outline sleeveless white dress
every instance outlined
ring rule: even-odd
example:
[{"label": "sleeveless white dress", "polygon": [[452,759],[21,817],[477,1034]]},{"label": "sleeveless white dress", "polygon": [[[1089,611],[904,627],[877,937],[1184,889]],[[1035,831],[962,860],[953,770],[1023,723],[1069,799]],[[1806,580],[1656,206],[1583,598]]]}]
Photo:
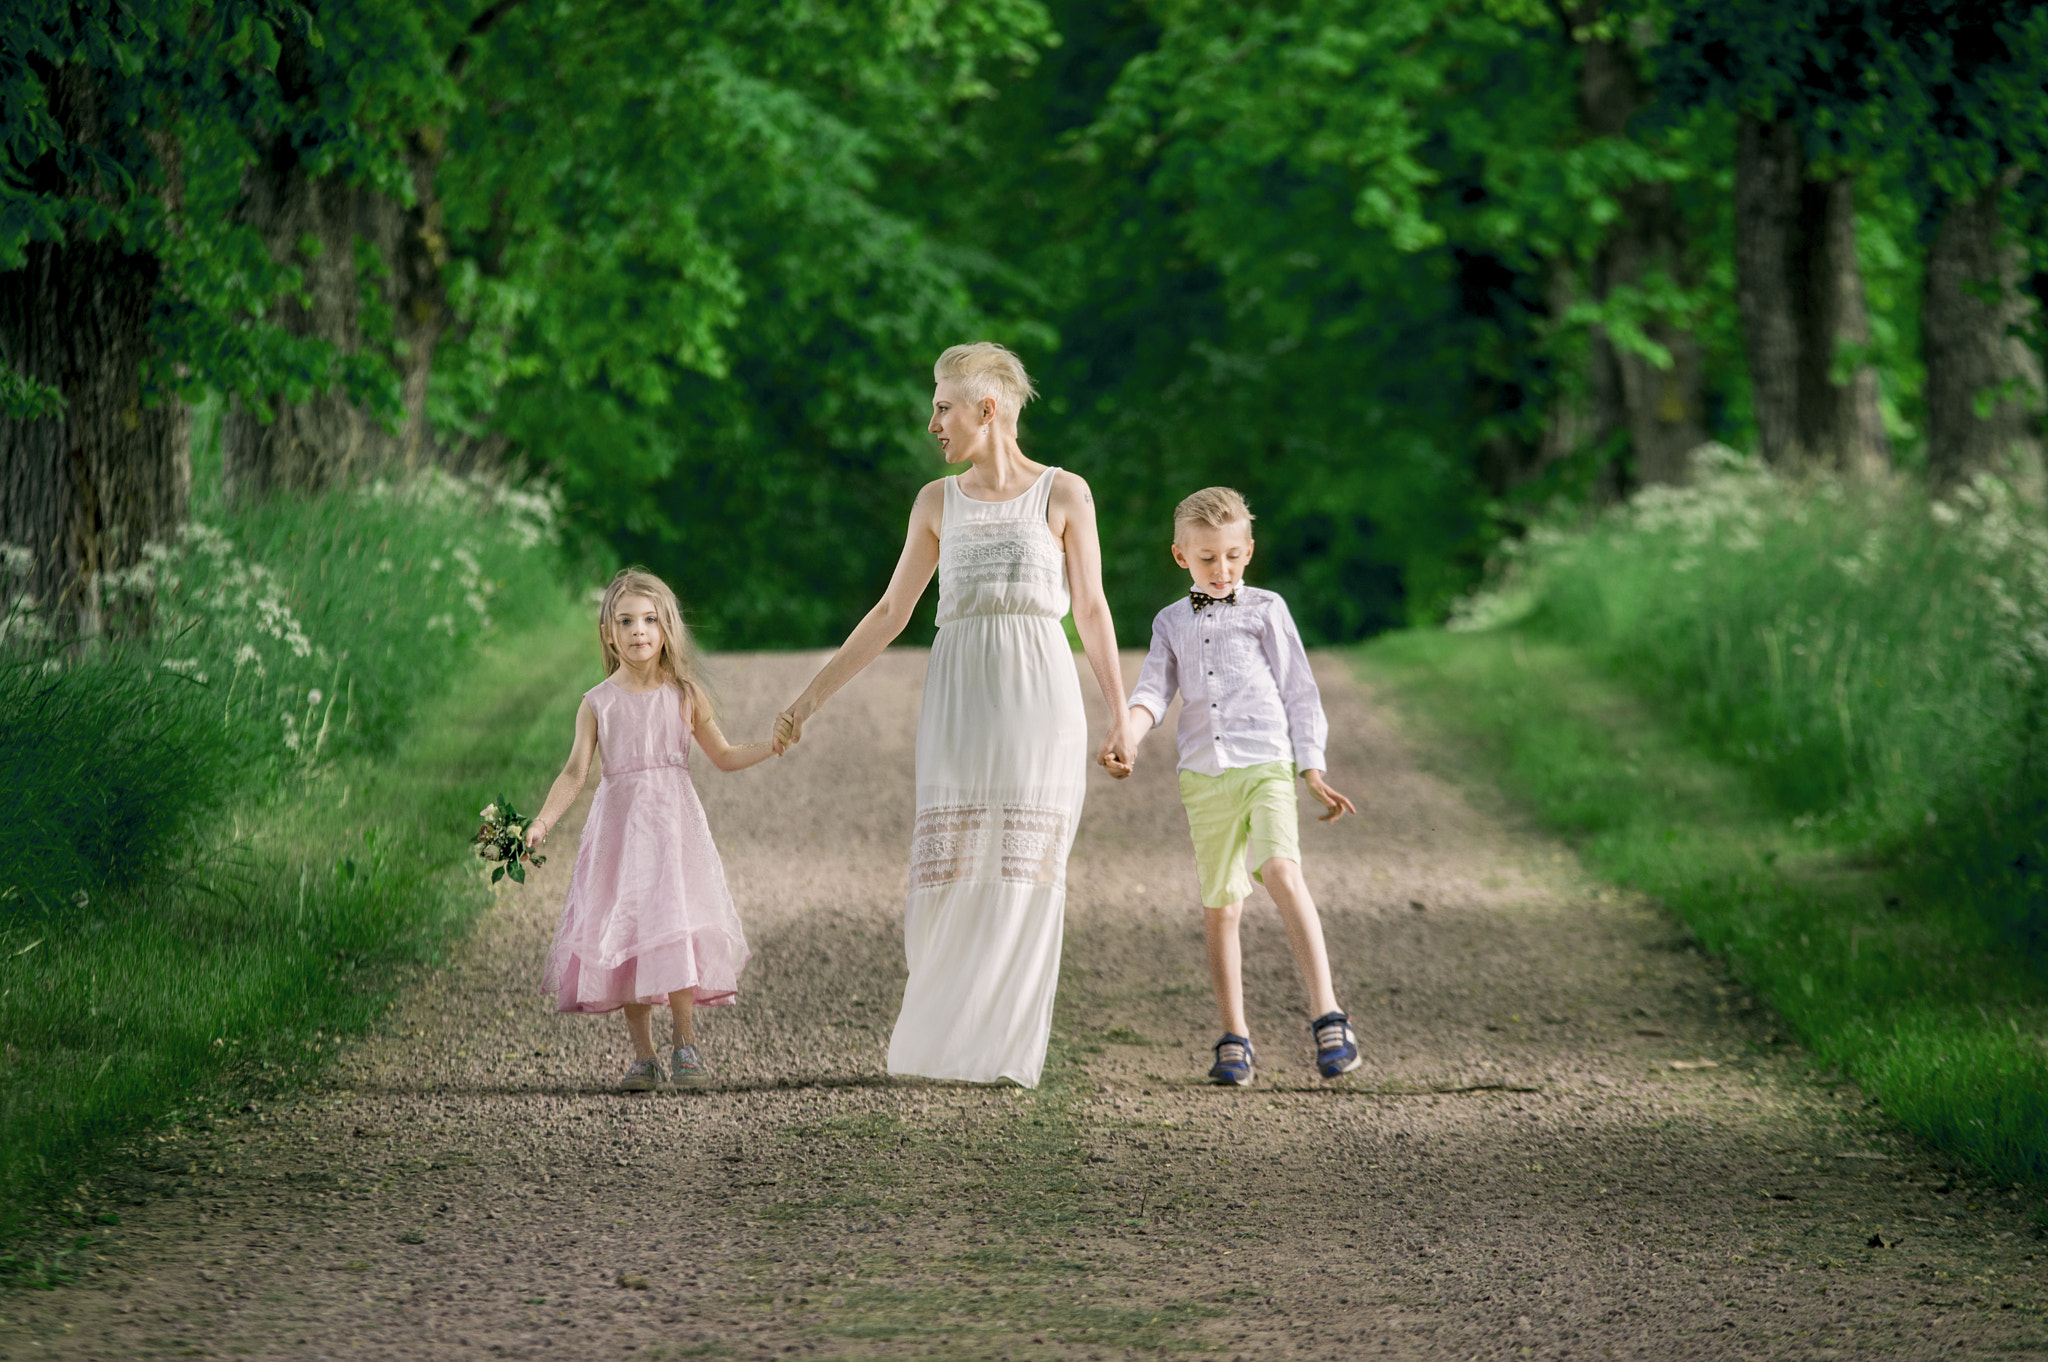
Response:
[{"label": "sleeveless white dress", "polygon": [[1062,946],[1066,863],[1084,797],[1088,738],[1077,671],[1061,621],[1071,607],[1064,552],[1046,524],[1055,469],[1047,469],[1025,494],[1001,503],[976,502],[947,480],[941,533],[939,625],[925,685],[916,749],[917,799],[905,933],[909,978],[888,1054],[890,1073],[983,1082],[1007,1078],[1034,1088],[1042,1075]]}]

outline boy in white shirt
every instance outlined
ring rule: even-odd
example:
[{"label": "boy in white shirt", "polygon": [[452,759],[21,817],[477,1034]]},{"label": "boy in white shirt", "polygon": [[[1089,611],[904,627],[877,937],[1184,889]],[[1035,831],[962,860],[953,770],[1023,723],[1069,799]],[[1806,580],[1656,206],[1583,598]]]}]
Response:
[{"label": "boy in white shirt", "polygon": [[[1192,574],[1193,590],[1155,616],[1151,646],[1127,714],[1132,755],[1144,735],[1161,722],[1177,689],[1185,700],[1178,727],[1179,781],[1195,849],[1205,917],[1208,962],[1224,1029],[1209,1078],[1219,1084],[1246,1086],[1254,1077],[1256,1061],[1243,1008],[1239,926],[1253,876],[1265,884],[1278,908],[1309,995],[1319,1073],[1329,1080],[1360,1067],[1361,1058],[1349,1015],[1337,1006],[1317,910],[1301,875],[1294,784],[1298,771],[1332,823],[1356,807],[1324,781],[1327,722],[1300,636],[1281,596],[1240,584],[1253,553],[1252,516],[1240,493],[1216,486],[1187,496],[1175,510],[1173,557]],[[1257,870],[1246,876],[1246,851]]]}]

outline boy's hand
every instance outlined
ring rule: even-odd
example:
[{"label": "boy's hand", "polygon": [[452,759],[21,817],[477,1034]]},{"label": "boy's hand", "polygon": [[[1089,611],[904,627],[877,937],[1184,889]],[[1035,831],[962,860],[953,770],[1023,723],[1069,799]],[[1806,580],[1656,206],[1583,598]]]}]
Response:
[{"label": "boy's hand", "polygon": [[1113,723],[1100,748],[1097,760],[1112,777],[1120,780],[1128,777],[1133,771],[1133,758],[1124,725]]},{"label": "boy's hand", "polygon": [[1319,821],[1330,823],[1340,820],[1346,813],[1356,813],[1357,809],[1351,800],[1340,792],[1334,790],[1324,781],[1322,771],[1308,770],[1302,774],[1312,794],[1325,806],[1326,812],[1319,816]]}]

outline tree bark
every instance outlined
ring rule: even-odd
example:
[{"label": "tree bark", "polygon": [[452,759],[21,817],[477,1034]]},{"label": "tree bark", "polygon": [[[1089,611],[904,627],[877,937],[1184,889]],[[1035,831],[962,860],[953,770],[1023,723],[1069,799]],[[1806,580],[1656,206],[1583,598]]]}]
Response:
[{"label": "tree bark", "polygon": [[[311,493],[358,480],[392,467],[416,468],[434,458],[426,403],[435,348],[449,317],[440,272],[447,256],[433,180],[443,150],[438,134],[430,130],[412,138],[408,157],[416,194],[413,206],[335,175],[314,177],[288,135],[274,137],[263,160],[246,176],[241,216],[260,233],[275,260],[296,266],[304,276],[306,301],[287,300],[275,319],[290,334],[327,341],[341,357],[374,353],[396,372],[400,412],[396,430],[348,392],[336,372],[315,395],[299,403],[272,394],[270,422],[238,400],[223,416],[224,487],[231,501],[283,493]],[[302,40],[292,37],[279,61],[279,79],[289,99],[313,96]],[[366,333],[365,301],[390,321],[389,339]],[[366,247],[378,267],[370,279],[359,269],[358,246]]]},{"label": "tree bark", "polygon": [[1760,451],[1767,462],[1780,467],[1799,467],[1808,462],[1800,417],[1800,331],[1792,265],[1805,162],[1796,127],[1743,114],[1738,125],[1734,204],[1736,217],[1735,258],[1738,305],[1745,339]]},{"label": "tree bark", "polygon": [[1771,464],[1794,470],[1820,465],[1860,478],[1878,477],[1889,465],[1889,447],[1882,423],[1876,373],[1866,362],[1837,377],[1840,348],[1867,346],[1871,332],[1855,249],[1853,188],[1847,177],[1812,181],[1796,125],[1744,115],[1739,121],[1735,188],[1737,297],[1745,338],[1760,451]]},{"label": "tree bark", "polygon": [[[58,640],[97,636],[108,628],[100,587],[104,576],[135,564],[146,542],[167,538],[187,517],[190,492],[189,424],[183,404],[145,391],[143,369],[152,352],[148,324],[162,266],[154,256],[124,251],[116,241],[88,241],[75,231],[66,241],[30,243],[23,267],[0,275],[0,361],[63,394],[62,413],[36,421],[0,418],[0,541],[26,548],[34,556],[26,588]],[[102,94],[84,67],[57,72],[49,84],[51,110],[75,146],[99,141]]]},{"label": "tree bark", "polygon": [[[1688,455],[1707,440],[1702,354],[1695,335],[1667,319],[1656,318],[1644,327],[1645,334],[1670,356],[1665,366],[1601,333],[1593,338],[1591,388],[1596,403],[1595,428],[1626,428],[1633,451],[1632,483],[1645,485],[1682,482],[1689,476]],[[1638,184],[1622,192],[1623,216],[1594,263],[1592,286],[1603,302],[1622,289],[1640,287],[1660,274],[1682,284],[1685,278],[1686,227],[1666,184]],[[1585,128],[1594,136],[1624,136],[1628,119],[1648,102],[1649,92],[1641,78],[1637,54],[1623,41],[1596,39],[1581,43],[1581,107]]]},{"label": "tree bark", "polygon": [[1878,377],[1868,362],[1843,363],[1843,349],[1854,353],[1870,345],[1871,329],[1856,250],[1853,183],[1844,175],[1825,181],[1806,181],[1800,188],[1800,228],[1792,273],[1800,298],[1799,414],[1801,444],[1818,463],[1858,480],[1875,480],[1890,470],[1891,455],[1882,417]]},{"label": "tree bark", "polygon": [[1986,470],[2009,479],[2023,496],[2038,503],[2043,493],[2042,443],[2039,422],[2043,393],[2042,362],[2019,329],[2033,317],[2037,305],[2021,286],[2025,257],[2024,247],[2005,230],[2000,208],[2005,184],[1996,183],[1972,197],[1949,201],[1928,251],[1922,317],[1930,483],[1940,492]]}]

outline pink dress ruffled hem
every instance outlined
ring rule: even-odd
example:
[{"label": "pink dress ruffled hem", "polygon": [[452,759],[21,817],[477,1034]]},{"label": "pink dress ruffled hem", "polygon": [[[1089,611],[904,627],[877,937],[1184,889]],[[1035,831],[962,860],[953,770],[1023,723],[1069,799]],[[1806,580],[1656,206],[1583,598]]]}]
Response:
[{"label": "pink dress ruffled hem", "polygon": [[699,1006],[730,1005],[750,953],[688,766],[690,727],[682,698],[673,687],[638,695],[606,681],[585,694],[597,717],[602,774],[580,842],[562,917],[549,956],[545,978],[561,1012],[604,1013],[628,1004],[663,1004],[671,992],[694,988]]}]

